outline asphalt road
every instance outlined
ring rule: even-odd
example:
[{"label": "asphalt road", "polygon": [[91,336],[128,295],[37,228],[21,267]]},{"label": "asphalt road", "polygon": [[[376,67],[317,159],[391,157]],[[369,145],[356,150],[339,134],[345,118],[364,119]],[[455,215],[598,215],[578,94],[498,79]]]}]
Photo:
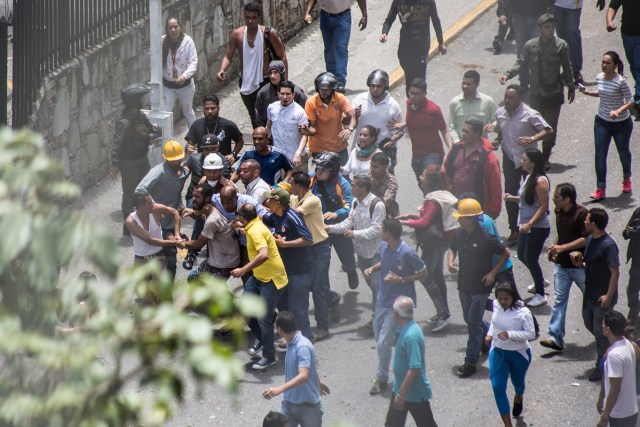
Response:
[{"label": "asphalt road", "polygon": [[[367,394],[376,370],[377,358],[374,342],[363,327],[371,315],[370,290],[364,285],[353,291],[349,289],[335,256],[331,271],[331,287],[343,295],[340,320],[332,329],[330,339],[316,343],[320,375],[333,392],[323,400],[325,425],[333,426],[344,420],[358,426],[377,426],[383,424],[390,392],[371,398]],[[594,426],[598,417],[594,407],[599,387],[585,380],[596,358],[593,339],[583,326],[580,314],[581,296],[575,290],[571,296],[567,319],[566,350],[552,357],[536,342],[532,343],[533,360],[527,378],[523,416],[518,426]],[[487,360],[482,359],[475,376],[463,380],[456,377],[455,370],[463,361],[467,335],[456,290],[455,277],[448,276],[449,301],[453,316],[452,323],[439,333],[432,333],[424,321],[434,313],[433,306],[423,288],[419,285],[416,318],[426,334],[428,375],[433,387],[432,407],[439,426],[501,426],[489,381]],[[610,197],[600,204],[588,204],[588,196],[595,188],[593,161],[594,151],[592,127],[598,100],[578,95],[576,102],[564,107],[558,131],[559,136],[549,175],[552,185],[566,181],[576,184],[580,201],[589,207],[604,205],[611,217],[609,229],[624,255],[627,247],[620,234],[637,203],[634,195],[618,195],[618,184],[622,179],[616,152],[611,153],[609,164]],[[449,46],[449,54],[432,59],[428,68],[429,96],[446,111],[450,99],[460,91],[461,75],[468,69],[477,69],[482,77],[480,90],[500,101],[504,92],[497,79],[515,60],[515,44],[506,45],[503,55],[492,55],[491,44],[496,26],[495,9],[491,9]],[[209,385],[198,398],[190,385],[185,405],[177,409],[170,426],[238,426],[259,425],[266,412],[279,409],[279,400],[265,401],[260,396],[262,389],[283,382],[283,366],[282,362],[264,372],[246,371],[238,395],[230,396]],[[350,52],[348,87],[350,96],[366,89],[365,78],[374,67],[391,71],[397,67],[396,47],[399,24],[395,24],[388,44],[381,46],[377,40],[388,6],[388,0],[369,1],[369,28],[363,32],[353,31]],[[604,30],[604,15],[585,5],[582,22],[585,62],[583,73],[586,80],[594,80],[602,53],[611,49],[623,53],[619,33],[607,34]],[[315,24],[287,44],[293,80],[307,88],[312,87],[312,80],[323,68],[319,27]],[[87,192],[78,206],[120,238],[119,184],[106,180]],[[400,184],[399,201],[402,212],[413,212],[422,202],[410,164],[410,141],[404,140],[399,143],[399,165],[396,169]],[[223,116],[238,121],[248,137],[248,119],[233,86],[220,91]],[[463,0],[439,1],[439,11],[445,28],[476,3]],[[526,295],[526,287],[531,281],[527,271],[517,259],[514,268],[519,289]],[[545,338],[551,309],[550,305],[534,309]],[[625,290],[629,269],[622,267],[618,308],[626,313]],[[132,259],[131,240],[120,239],[124,263]],[[509,234],[504,212],[497,222],[503,236]],[[542,260],[545,277],[552,280],[552,264]],[[80,261],[66,273],[72,275],[88,266]],[[391,92],[404,105],[404,86]],[[638,132],[632,138],[632,152],[638,156]],[[236,356],[247,364],[250,357],[241,351]],[[178,125],[175,133],[184,136],[184,125]],[[239,283],[230,280],[230,286],[238,290]],[[404,239],[413,243],[413,237],[407,232]],[[185,278],[184,270],[179,268],[179,278]],[[361,16],[356,8],[353,15],[355,20]],[[547,246],[556,235],[553,230]]]}]

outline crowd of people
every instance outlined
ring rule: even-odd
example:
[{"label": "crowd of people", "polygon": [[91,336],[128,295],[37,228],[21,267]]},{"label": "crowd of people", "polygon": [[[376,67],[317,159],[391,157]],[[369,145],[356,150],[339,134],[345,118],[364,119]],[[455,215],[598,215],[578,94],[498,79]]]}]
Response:
[{"label": "crowd of people", "polygon": [[[623,235],[630,241],[628,255],[632,262],[627,295],[630,310],[626,317],[613,309],[617,302],[620,260],[617,245],[607,232],[608,214],[603,208],[579,206],[575,186],[568,182],[552,186],[547,176],[565,94],[570,104],[578,92],[601,99],[594,123],[596,190],[590,197],[596,202],[606,197],[606,156],[613,137],[623,168],[622,193],[632,192],[630,139],[633,128],[632,110],[640,111],[640,5],[628,0],[611,0],[607,13],[607,29],[614,30],[616,12],[622,7],[622,33],[626,56],[636,83],[633,90],[625,77],[623,59],[614,51],[604,53],[594,89],[584,86],[579,21],[582,0],[535,1],[499,0],[499,32],[492,44],[498,54],[513,31],[518,49],[517,62],[498,79],[503,84],[518,75],[521,84],[507,85],[501,105],[479,90],[481,74],[471,68],[462,75],[461,92],[452,98],[447,112],[427,97],[426,71],[432,23],[441,53],[447,52],[434,0],[392,0],[379,40],[384,43],[397,16],[401,24],[398,57],[406,79],[406,115],[389,91],[389,73],[374,69],[365,81],[369,90],[349,100],[345,94],[352,0],[318,0],[326,70],[314,79],[315,94],[307,94],[289,79],[286,49],[276,30],[261,24],[261,6],[250,2],[244,9],[245,25],[232,31],[217,77],[222,83],[237,52],[240,64],[239,90],[252,124],[252,147],[244,150],[244,137],[234,122],[221,116],[220,100],[213,94],[202,99],[204,117],[196,119],[192,107],[197,59],[193,40],[183,33],[178,19],[168,18],[163,43],[165,99],[168,110],[178,98],[189,127],[185,147],[173,140],[163,145],[163,163],[150,169],[145,150],[157,131],[140,111],[150,87],[135,84],[122,89],[123,112],[112,142],[111,176],[122,175],[124,232],[133,238],[136,264],[154,259],[175,276],[178,248],[188,250],[182,265],[192,283],[204,274],[223,279],[242,278],[244,293],[257,295],[265,302],[266,314],[258,319],[247,319],[253,339],[248,350],[254,370],[265,370],[277,363],[276,351],[285,350],[285,383],[264,390],[265,400],[283,394],[282,414],[270,413],[262,425],[322,426],[321,396],[330,392],[317,373],[314,342],[329,338],[332,323],[339,319],[341,295],[333,289],[329,275],[333,248],[350,289],[358,288],[361,275],[371,292],[371,316],[366,325],[376,341],[378,364],[369,393],[376,396],[391,385],[392,393],[385,426],[403,426],[409,412],[418,426],[437,426],[429,401],[433,392],[426,374],[425,337],[414,319],[417,280],[425,288],[436,310],[427,322],[434,333],[445,329],[452,318],[443,268],[457,275],[458,295],[468,333],[465,358],[456,371],[460,379],[474,376],[482,353],[486,353],[498,412],[506,427],[523,412],[526,374],[531,360],[530,343],[541,334],[531,309],[548,303],[540,257],[546,243],[548,260],[554,264],[554,298],[547,338],[539,340],[542,346],[559,352],[564,350],[565,320],[572,283],[583,293],[582,318],[596,341],[597,355],[589,380],[603,383],[597,407],[601,415],[598,426],[635,426],[638,414],[635,369],[640,350],[626,332],[635,328],[640,308],[640,209],[635,211]],[[397,143],[407,134],[411,147],[411,166],[425,201],[416,213],[397,205]],[[517,257],[530,273],[532,298],[524,301],[515,280],[510,247],[516,247]],[[510,233],[503,243],[495,223],[505,206]],[[404,227],[415,230],[416,251],[402,239]],[[361,31],[367,27],[367,0],[359,0]],[[181,233],[181,221],[188,216],[194,220],[190,238]],[[516,392],[511,405],[506,393],[509,376]],[[140,303],[154,303],[153,289],[140,296]],[[309,0],[304,20],[309,24],[315,0]],[[309,297],[313,298],[315,329],[309,316]],[[549,243],[554,218],[557,238]],[[491,312],[491,322],[484,321],[485,311]],[[197,263],[201,249],[207,254]],[[393,382],[389,374],[393,358]]]}]

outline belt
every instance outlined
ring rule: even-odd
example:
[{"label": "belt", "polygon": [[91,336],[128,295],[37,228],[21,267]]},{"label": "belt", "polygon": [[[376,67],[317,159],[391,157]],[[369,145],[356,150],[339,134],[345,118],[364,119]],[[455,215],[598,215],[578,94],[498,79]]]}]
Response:
[{"label": "belt", "polygon": [[286,402],[293,405],[307,407],[315,407],[321,402],[316,403],[312,403],[306,402],[298,403]]},{"label": "belt", "polygon": [[146,256],[142,256],[136,255],[134,257],[135,259],[144,260],[148,260],[158,256],[164,256],[164,252],[162,250],[154,254]]},{"label": "belt", "polygon": [[330,17],[338,17],[346,14],[350,12],[351,9],[349,8],[337,14],[331,13],[329,13],[324,10],[321,10],[321,14],[323,14]]}]

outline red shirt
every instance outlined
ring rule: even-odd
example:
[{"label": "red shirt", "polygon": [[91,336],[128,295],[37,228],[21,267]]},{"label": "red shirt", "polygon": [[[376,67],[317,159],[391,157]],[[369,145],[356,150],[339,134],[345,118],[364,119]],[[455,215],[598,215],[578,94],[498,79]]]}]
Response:
[{"label": "red shirt", "polygon": [[421,158],[428,154],[433,153],[444,155],[443,144],[440,136],[440,132],[446,132],[447,126],[441,110],[434,102],[425,98],[425,103],[415,111],[411,111],[409,107],[409,100],[407,100],[407,108],[406,123],[412,146],[412,158]]}]

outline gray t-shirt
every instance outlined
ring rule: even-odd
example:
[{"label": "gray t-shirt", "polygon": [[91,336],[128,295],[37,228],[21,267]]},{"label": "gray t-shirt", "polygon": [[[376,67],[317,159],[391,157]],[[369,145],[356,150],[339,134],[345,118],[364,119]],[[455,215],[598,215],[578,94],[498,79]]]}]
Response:
[{"label": "gray t-shirt", "polygon": [[215,207],[206,220],[202,234],[208,239],[208,251],[209,255],[207,261],[210,266],[217,268],[236,268],[240,263],[240,249],[238,240],[235,232],[231,227],[231,221],[226,219]]}]

